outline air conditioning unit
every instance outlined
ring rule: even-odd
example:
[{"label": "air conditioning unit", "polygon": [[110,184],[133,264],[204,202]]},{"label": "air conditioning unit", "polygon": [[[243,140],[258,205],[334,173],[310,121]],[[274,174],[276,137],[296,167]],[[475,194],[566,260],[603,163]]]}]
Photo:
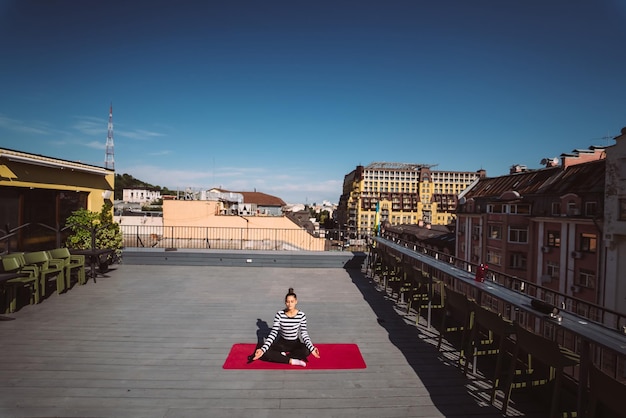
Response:
[{"label": "air conditioning unit", "polygon": [[581,287],[576,285],[575,285],[571,287],[571,289],[573,292],[574,293],[580,293],[581,289]]},{"label": "air conditioning unit", "polygon": [[582,258],[582,252],[578,251],[572,251],[571,253],[571,257],[575,259],[579,259]]},{"label": "air conditioning unit", "polygon": [[542,247],[541,248],[541,252],[544,253],[549,253],[551,249],[550,247],[544,246]]},{"label": "air conditioning unit", "polygon": [[548,274],[545,274],[541,276],[541,283],[545,284],[550,283],[551,283],[552,279],[552,276]]}]

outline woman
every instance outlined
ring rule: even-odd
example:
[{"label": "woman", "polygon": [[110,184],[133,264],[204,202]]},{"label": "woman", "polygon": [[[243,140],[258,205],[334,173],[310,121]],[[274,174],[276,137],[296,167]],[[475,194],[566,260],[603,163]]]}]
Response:
[{"label": "woman", "polygon": [[253,360],[259,359],[272,362],[283,363],[305,367],[307,358],[309,354],[313,354],[316,358],[320,357],[319,351],[312,343],[307,330],[306,316],[304,312],[297,309],[297,297],[292,287],[288,291],[285,297],[285,309],[278,311],[274,318],[273,326],[263,345],[255,351]]}]

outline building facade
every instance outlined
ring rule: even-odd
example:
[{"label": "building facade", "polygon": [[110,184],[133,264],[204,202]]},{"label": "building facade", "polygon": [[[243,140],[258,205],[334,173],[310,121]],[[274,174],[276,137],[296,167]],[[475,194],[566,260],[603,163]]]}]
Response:
[{"label": "building facade", "polygon": [[[534,283],[564,294],[622,312],[626,312],[626,300],[618,271],[624,272],[624,262],[619,262],[620,245],[624,240],[626,217],[619,221],[619,201],[610,202],[617,195],[626,196],[626,188],[623,183],[626,176],[615,180],[616,187],[621,187],[621,193],[613,193],[606,178],[607,155],[612,155],[612,161],[620,161],[623,168],[626,155],[626,140],[620,150],[616,147],[591,147],[587,150],[575,150],[571,153],[561,155],[561,160],[547,159],[545,168],[534,170],[513,166],[509,175],[480,179],[459,196],[456,233],[456,253],[458,258],[473,263],[486,263],[490,269]],[[613,211],[612,227],[607,229],[607,211]],[[606,251],[613,244],[613,259]]]},{"label": "building facade", "polygon": [[443,171],[432,170],[433,165],[375,162],[367,166],[358,166],[344,177],[343,188],[337,209],[337,220],[352,238],[356,238],[371,235],[378,221],[392,225],[411,224],[447,225],[454,222],[458,195],[478,178],[486,176],[484,169],[475,172]]},{"label": "building facade", "polygon": [[123,201],[127,203],[138,203],[143,205],[150,204],[162,198],[160,190],[146,189],[123,189]]},{"label": "building facade", "polygon": [[600,274],[604,275],[607,279],[604,284],[603,301],[603,306],[621,312],[626,312],[626,128],[622,128],[621,135],[615,138],[616,144],[606,149],[605,188],[604,219],[604,234],[602,242],[598,241],[599,245],[603,245],[606,255]]},{"label": "building facade", "polygon": [[0,240],[0,252],[25,251],[54,248],[59,245],[58,238],[67,236],[66,220],[75,210],[82,209],[98,212],[102,209],[104,203],[113,197],[115,172],[111,170],[96,166],[8,149],[0,148],[0,223],[6,230],[6,240]]}]

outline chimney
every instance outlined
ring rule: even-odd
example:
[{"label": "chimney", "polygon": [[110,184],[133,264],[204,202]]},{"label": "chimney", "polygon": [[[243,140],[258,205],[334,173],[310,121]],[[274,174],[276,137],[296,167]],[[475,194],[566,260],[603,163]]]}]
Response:
[{"label": "chimney", "polygon": [[510,170],[510,174],[525,172],[527,171],[527,166],[523,165],[516,164],[516,165],[511,166]]},{"label": "chimney", "polygon": [[601,147],[596,147],[592,146],[587,150],[582,150],[576,149],[571,152],[573,153],[565,154],[561,154],[562,168],[565,168],[582,163],[593,161],[601,160],[606,158],[605,148]]}]

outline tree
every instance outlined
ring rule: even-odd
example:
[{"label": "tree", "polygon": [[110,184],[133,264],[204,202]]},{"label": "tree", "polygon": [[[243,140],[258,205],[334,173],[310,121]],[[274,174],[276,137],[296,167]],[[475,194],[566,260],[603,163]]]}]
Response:
[{"label": "tree", "polygon": [[112,211],[111,210],[112,206],[110,202],[105,202],[100,212],[94,212],[84,209],[80,209],[73,212],[66,221],[66,225],[72,232],[66,240],[66,247],[76,249],[114,249],[117,256],[121,255],[121,251],[123,244],[123,237],[119,225],[113,221]]}]

